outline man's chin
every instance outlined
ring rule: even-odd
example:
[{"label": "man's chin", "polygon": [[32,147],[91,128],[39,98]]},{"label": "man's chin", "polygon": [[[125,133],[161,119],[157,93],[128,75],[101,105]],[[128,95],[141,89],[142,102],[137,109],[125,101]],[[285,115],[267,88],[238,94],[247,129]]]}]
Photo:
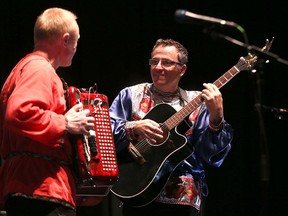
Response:
[{"label": "man's chin", "polygon": [[158,80],[154,81],[155,84],[160,85],[165,85],[166,83],[166,78],[165,80],[163,79],[156,79]]}]

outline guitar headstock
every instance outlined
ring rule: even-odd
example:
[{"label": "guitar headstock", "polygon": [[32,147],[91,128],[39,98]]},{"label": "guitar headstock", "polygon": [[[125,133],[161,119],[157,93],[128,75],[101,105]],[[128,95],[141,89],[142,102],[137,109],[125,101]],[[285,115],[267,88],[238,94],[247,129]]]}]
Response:
[{"label": "guitar headstock", "polygon": [[[255,54],[247,53],[249,54],[245,57],[241,57],[237,64],[235,66],[239,71],[248,70],[254,69],[253,68],[256,63],[258,59],[258,56]],[[267,38],[266,41],[266,43],[264,47],[261,50],[261,52],[269,51],[274,40],[274,36],[270,42]]]}]

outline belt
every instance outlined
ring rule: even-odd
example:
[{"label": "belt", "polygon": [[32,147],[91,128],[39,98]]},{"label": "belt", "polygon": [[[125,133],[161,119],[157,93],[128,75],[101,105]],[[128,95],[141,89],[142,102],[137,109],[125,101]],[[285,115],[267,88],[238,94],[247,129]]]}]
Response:
[{"label": "belt", "polygon": [[22,151],[17,151],[13,152],[10,152],[6,157],[5,155],[4,160],[6,160],[15,156],[29,156],[34,158],[38,158],[47,160],[57,162],[64,165],[70,166],[72,164],[67,161],[57,158],[42,154],[30,152]]}]

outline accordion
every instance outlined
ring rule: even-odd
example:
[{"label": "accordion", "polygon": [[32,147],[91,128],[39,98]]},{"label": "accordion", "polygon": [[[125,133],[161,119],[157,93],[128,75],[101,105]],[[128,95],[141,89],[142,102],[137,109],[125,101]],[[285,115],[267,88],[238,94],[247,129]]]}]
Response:
[{"label": "accordion", "polygon": [[109,192],[111,188],[118,179],[119,175],[115,148],[109,113],[109,107],[107,95],[97,93],[93,87],[87,89],[83,88],[79,89],[72,86],[66,88],[66,95],[67,107],[71,108],[73,106],[78,103],[83,103],[83,109],[89,109],[91,114],[94,118],[94,128],[88,132],[90,132],[90,136],[82,135],[70,135],[69,139],[73,146],[73,162],[76,180],[76,204],[79,206],[97,205]]}]

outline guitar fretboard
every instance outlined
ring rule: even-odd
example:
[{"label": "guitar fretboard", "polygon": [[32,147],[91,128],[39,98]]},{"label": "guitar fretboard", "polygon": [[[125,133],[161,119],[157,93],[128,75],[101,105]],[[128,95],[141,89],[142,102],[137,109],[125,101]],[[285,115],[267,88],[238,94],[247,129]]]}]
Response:
[{"label": "guitar fretboard", "polygon": [[[173,128],[180,124],[187,116],[195,110],[202,104],[203,100],[200,93],[198,96],[197,96],[192,100],[185,106],[180,110],[173,115],[163,123],[163,127],[169,131]],[[216,80],[213,84],[216,85],[219,89],[225,85],[229,81],[240,72],[240,71],[237,66],[241,63],[243,63],[244,59],[240,58],[240,60],[237,65],[234,66],[224,74]]]}]

